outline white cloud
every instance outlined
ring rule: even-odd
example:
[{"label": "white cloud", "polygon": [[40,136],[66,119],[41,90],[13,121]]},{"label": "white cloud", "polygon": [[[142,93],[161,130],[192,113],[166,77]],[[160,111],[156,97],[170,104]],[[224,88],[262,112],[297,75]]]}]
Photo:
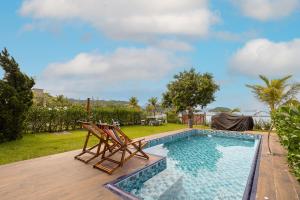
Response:
[{"label": "white cloud", "polygon": [[300,39],[295,39],[291,41],[285,42],[273,42],[267,39],[256,39],[248,42],[240,49],[234,54],[231,60],[231,69],[247,75],[257,76],[258,74],[262,74],[270,76],[281,76],[289,74],[300,74]]},{"label": "white cloud", "polygon": [[299,8],[299,0],[232,0],[233,3],[239,7],[244,15],[255,19],[263,21],[276,19],[288,16],[289,15],[297,9]]},{"label": "white cloud", "polygon": [[190,36],[204,36],[208,34],[211,25],[218,20],[218,16],[209,9],[207,0],[155,0],[116,0],[112,1],[106,0],[43,0],[25,0],[22,5],[20,11],[21,15],[31,17],[38,20],[69,21],[74,21],[79,20],[88,23],[112,37],[123,38],[131,38],[148,35],[166,35],[168,34]]},{"label": "white cloud", "polygon": [[82,94],[92,94],[100,91],[105,88],[121,87],[128,82],[134,82],[138,84],[141,81],[158,81],[160,80],[173,69],[184,64],[184,61],[176,56],[175,53],[171,53],[166,51],[155,48],[147,47],[149,48],[120,48],[110,54],[90,53],[81,53],[77,55],[71,60],[64,62],[53,63],[47,66],[42,75],[38,80],[38,86],[44,88],[49,91],[56,94],[61,94],[73,96],[78,96]]}]

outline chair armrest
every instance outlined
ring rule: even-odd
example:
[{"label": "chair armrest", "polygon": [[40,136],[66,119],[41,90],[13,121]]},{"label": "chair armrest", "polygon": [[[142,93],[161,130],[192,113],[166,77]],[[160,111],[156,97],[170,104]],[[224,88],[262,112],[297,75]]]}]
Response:
[{"label": "chair armrest", "polygon": [[140,143],[145,140],[144,137],[143,139],[133,140],[131,140],[131,141],[126,144],[129,144],[138,143],[139,142]]}]

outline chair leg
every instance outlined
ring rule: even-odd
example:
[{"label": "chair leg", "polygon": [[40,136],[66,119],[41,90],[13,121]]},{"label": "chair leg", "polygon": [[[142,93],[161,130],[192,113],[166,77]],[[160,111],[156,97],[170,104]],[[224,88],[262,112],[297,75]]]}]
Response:
[{"label": "chair leg", "polygon": [[[82,152],[75,156],[74,158],[81,161],[85,163],[87,163],[104,153],[106,151],[102,151],[100,152],[103,142],[104,144],[103,139],[100,139],[99,143],[87,149],[87,147],[91,134],[91,132],[88,132],[82,151]],[[93,156],[87,159],[84,159],[79,156],[81,156],[86,153],[93,155]],[[97,146],[97,148],[96,152],[91,151],[95,148],[96,148]],[[105,148],[104,150],[106,150]]]},{"label": "chair leg", "polygon": [[[110,158],[112,156],[116,153],[120,151],[122,148],[123,147],[119,147],[119,148],[110,153],[108,156],[105,156],[105,150],[104,153],[102,155],[102,159],[98,162],[96,164],[95,163],[93,167],[105,172],[109,174],[112,174],[116,169],[120,167],[122,162],[117,161]],[[112,168],[109,168],[102,165],[102,163],[105,161],[109,161],[114,163],[118,165],[117,166]],[[107,143],[105,146],[108,145]],[[124,150],[123,152],[125,152]]]},{"label": "chair leg", "polygon": [[124,149],[123,150],[120,164],[121,168],[122,167],[124,163],[125,153],[126,155],[126,149],[128,148]]},{"label": "chair leg", "polygon": [[146,144],[142,145],[141,141],[139,141],[139,145],[135,144],[136,143],[132,143],[132,144],[138,151],[139,152],[143,155],[140,157],[146,157],[144,158],[149,159],[149,157],[142,149],[145,145]]}]

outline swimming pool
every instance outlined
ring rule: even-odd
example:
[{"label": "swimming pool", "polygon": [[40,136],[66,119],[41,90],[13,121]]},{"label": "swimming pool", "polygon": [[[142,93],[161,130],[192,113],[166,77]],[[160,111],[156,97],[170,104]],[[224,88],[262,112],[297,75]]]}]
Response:
[{"label": "swimming pool", "polygon": [[245,193],[249,193],[249,183],[251,187],[252,180],[258,148],[260,143],[260,139],[259,135],[242,134],[235,132],[193,130],[149,141],[149,145],[145,152],[162,157],[159,161],[147,167],[132,174],[117,180],[106,186],[121,195],[124,199],[143,199],[147,200],[164,199],[187,199],[191,200],[196,199],[241,199],[245,198]]}]

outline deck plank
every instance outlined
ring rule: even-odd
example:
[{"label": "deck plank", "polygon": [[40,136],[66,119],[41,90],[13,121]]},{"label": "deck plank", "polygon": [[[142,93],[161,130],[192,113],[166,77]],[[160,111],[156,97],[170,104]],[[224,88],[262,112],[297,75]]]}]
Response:
[{"label": "deck plank", "polygon": [[270,156],[267,145],[267,134],[263,134],[263,138],[261,158],[260,165],[258,183],[256,199],[261,200],[268,199],[273,200],[299,200],[299,183],[289,170],[286,157],[287,153],[285,149],[281,146],[277,134],[273,133],[270,140],[271,142],[271,149],[273,154]]},{"label": "deck plank", "polygon": [[149,161],[138,158],[134,158],[127,162],[124,167],[112,175],[108,175],[92,167],[92,164],[96,162],[96,161],[86,164],[74,159],[74,156],[80,151],[73,151],[51,156],[34,159],[0,166],[0,195],[1,199],[50,199],[48,200],[58,199],[119,199],[102,185],[121,176],[132,172],[143,167],[147,164],[150,164],[159,159],[159,157],[151,156]]}]

